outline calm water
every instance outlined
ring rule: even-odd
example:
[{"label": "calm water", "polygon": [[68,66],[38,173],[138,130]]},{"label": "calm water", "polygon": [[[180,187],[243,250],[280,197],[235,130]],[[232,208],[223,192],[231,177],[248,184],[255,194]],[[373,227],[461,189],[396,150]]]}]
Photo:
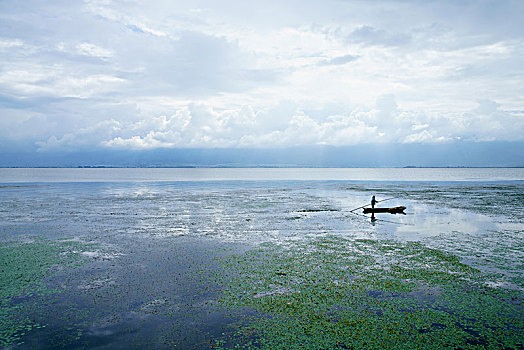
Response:
[{"label": "calm water", "polygon": [[251,181],[272,180],[338,180],[361,181],[501,181],[524,181],[524,168],[379,168],[237,168],[175,168],[115,168],[89,169],[67,168],[0,168],[0,183],[55,182],[123,182],[130,181],[134,182],[153,181],[198,181],[247,180]]},{"label": "calm water", "polygon": [[[457,255],[464,262],[483,271],[497,272],[499,277],[491,282],[498,288],[524,291],[524,169],[0,169],[0,242],[31,241],[38,238],[65,239],[98,244],[99,248],[82,252],[92,262],[77,269],[63,271],[48,281],[67,290],[47,299],[49,309],[34,309],[32,317],[51,326],[24,336],[21,348],[75,348],[128,348],[131,343],[167,348],[180,343],[187,348],[202,348],[201,343],[221,334],[233,315],[216,314],[207,309],[207,301],[214,298],[205,280],[194,281],[193,272],[213,265],[213,259],[225,252],[251,249],[264,242],[304,241],[330,235],[353,239],[413,241]],[[406,215],[381,215],[375,223],[360,210],[350,211],[369,202],[371,194],[384,201],[381,206],[406,205]],[[50,317],[50,308],[62,311],[79,310],[85,317],[74,322],[75,314],[64,318]],[[71,329],[78,332],[80,340],[67,340]]]}]

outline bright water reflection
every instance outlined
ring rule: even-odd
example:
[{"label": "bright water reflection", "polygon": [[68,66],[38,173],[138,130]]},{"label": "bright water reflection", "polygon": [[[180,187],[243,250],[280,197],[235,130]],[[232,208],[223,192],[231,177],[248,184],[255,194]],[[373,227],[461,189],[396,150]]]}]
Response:
[{"label": "bright water reflection", "polygon": [[[523,216],[524,206],[512,208],[512,216],[506,216],[507,211],[500,209],[508,205],[508,198],[511,193],[516,204],[522,196],[523,185],[513,183],[501,184],[491,187],[473,183],[450,186],[419,183],[400,184],[388,183],[358,184],[335,181],[313,181],[223,182],[103,183],[80,183],[44,184],[1,188],[0,195],[3,204],[0,210],[0,232],[10,235],[15,233],[47,235],[53,237],[76,235],[109,239],[163,239],[183,236],[212,238],[222,241],[249,242],[279,241],[333,234],[351,238],[393,239],[403,241],[420,241],[446,234],[453,234],[458,242],[463,235],[482,235],[488,232],[507,230],[523,232],[524,224],[518,218]],[[362,214],[362,209],[350,210],[367,204],[372,194],[376,194],[379,201],[387,199],[378,206],[407,206],[406,215],[377,214],[378,221],[372,224],[369,217]],[[470,209],[457,207],[466,195]],[[474,205],[474,197],[490,203]]]}]

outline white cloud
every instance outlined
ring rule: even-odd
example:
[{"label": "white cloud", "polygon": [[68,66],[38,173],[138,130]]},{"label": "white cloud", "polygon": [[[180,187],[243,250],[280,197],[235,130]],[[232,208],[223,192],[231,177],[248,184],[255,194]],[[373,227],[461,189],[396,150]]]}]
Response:
[{"label": "white cloud", "polygon": [[24,44],[22,40],[16,39],[8,39],[0,38],[0,50],[11,49],[18,47],[22,47]]},{"label": "white cloud", "polygon": [[[347,145],[372,142],[451,142],[455,140],[523,140],[522,104],[524,28],[519,15],[524,6],[521,2],[499,1],[495,12],[490,3],[442,1],[418,2],[383,0],[370,2],[352,1],[268,1],[262,3],[200,0],[186,4],[161,1],[147,3],[104,1],[71,2],[63,0],[48,4],[30,0],[22,3],[0,4],[0,108],[4,139],[23,139],[37,144],[41,149],[95,147],[143,149],[161,147],[279,147],[301,145]],[[29,119],[41,126],[31,129]]]},{"label": "white cloud", "polygon": [[[451,142],[455,140],[474,141],[482,141],[502,139],[511,140],[523,140],[520,132],[524,127],[524,118],[495,108],[490,114],[480,113],[475,108],[465,113],[450,113],[445,115],[421,113],[416,111],[403,109],[397,103],[393,95],[378,96],[375,108],[356,108],[346,114],[336,114],[320,119],[307,114],[296,104],[290,102],[278,104],[270,109],[258,110],[252,106],[246,105],[226,110],[202,103],[198,104],[190,103],[179,106],[175,113],[126,121],[104,120],[86,127],[72,126],[70,131],[62,135],[52,135],[44,142],[39,142],[40,150],[72,149],[89,145],[114,149],[191,148],[240,147],[268,148],[313,145],[326,145],[341,146],[371,143],[434,143]],[[510,132],[506,126],[509,122],[514,127]]]},{"label": "white cloud", "polygon": [[436,143],[450,141],[450,139],[443,136],[438,136],[435,131],[422,130],[422,131],[408,135],[402,140],[402,143]]},{"label": "white cloud", "polygon": [[69,97],[86,98],[96,96],[115,89],[125,83],[124,79],[117,77],[103,74],[89,75],[76,75],[72,72],[68,72],[64,67],[48,67],[35,65],[31,67],[27,66],[7,71],[0,72],[0,87],[8,90],[11,94],[15,93],[19,96],[30,97],[42,97],[40,96],[65,98]]},{"label": "white cloud", "polygon": [[106,120],[85,128],[75,130],[58,137],[54,135],[49,137],[45,142],[37,142],[38,148],[39,151],[58,150],[74,150],[83,148],[98,143],[98,140],[110,138],[121,128],[121,123],[115,120]]},{"label": "white cloud", "polygon": [[76,46],[77,49],[80,54],[88,56],[104,58],[108,58],[114,55],[112,51],[90,43],[81,43]]}]

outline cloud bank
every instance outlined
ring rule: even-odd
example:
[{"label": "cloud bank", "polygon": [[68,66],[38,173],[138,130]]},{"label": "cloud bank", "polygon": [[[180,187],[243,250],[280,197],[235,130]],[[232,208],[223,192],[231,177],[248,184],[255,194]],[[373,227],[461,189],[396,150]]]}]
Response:
[{"label": "cloud bank", "polygon": [[30,1],[0,3],[0,141],[4,152],[24,147],[42,152],[89,149],[146,150],[161,148],[265,148],[307,146],[346,146],[364,144],[440,143],[524,140],[524,65],[524,27],[519,14],[524,12],[524,3],[517,1],[434,1],[420,2],[385,0],[371,1],[269,1],[261,3],[196,1],[184,5],[167,2],[69,1],[61,0],[52,2]]}]

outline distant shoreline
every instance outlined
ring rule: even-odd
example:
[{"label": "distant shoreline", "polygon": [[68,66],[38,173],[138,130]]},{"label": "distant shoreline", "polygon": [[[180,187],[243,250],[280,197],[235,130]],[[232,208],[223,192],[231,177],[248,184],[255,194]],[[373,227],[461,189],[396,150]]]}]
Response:
[{"label": "distant shoreline", "polygon": [[524,166],[395,166],[373,167],[366,166],[360,167],[325,166],[297,166],[287,165],[289,166],[253,165],[242,166],[234,165],[219,165],[215,166],[191,165],[169,166],[119,166],[102,165],[98,166],[0,166],[0,169],[517,169],[524,168]]}]

